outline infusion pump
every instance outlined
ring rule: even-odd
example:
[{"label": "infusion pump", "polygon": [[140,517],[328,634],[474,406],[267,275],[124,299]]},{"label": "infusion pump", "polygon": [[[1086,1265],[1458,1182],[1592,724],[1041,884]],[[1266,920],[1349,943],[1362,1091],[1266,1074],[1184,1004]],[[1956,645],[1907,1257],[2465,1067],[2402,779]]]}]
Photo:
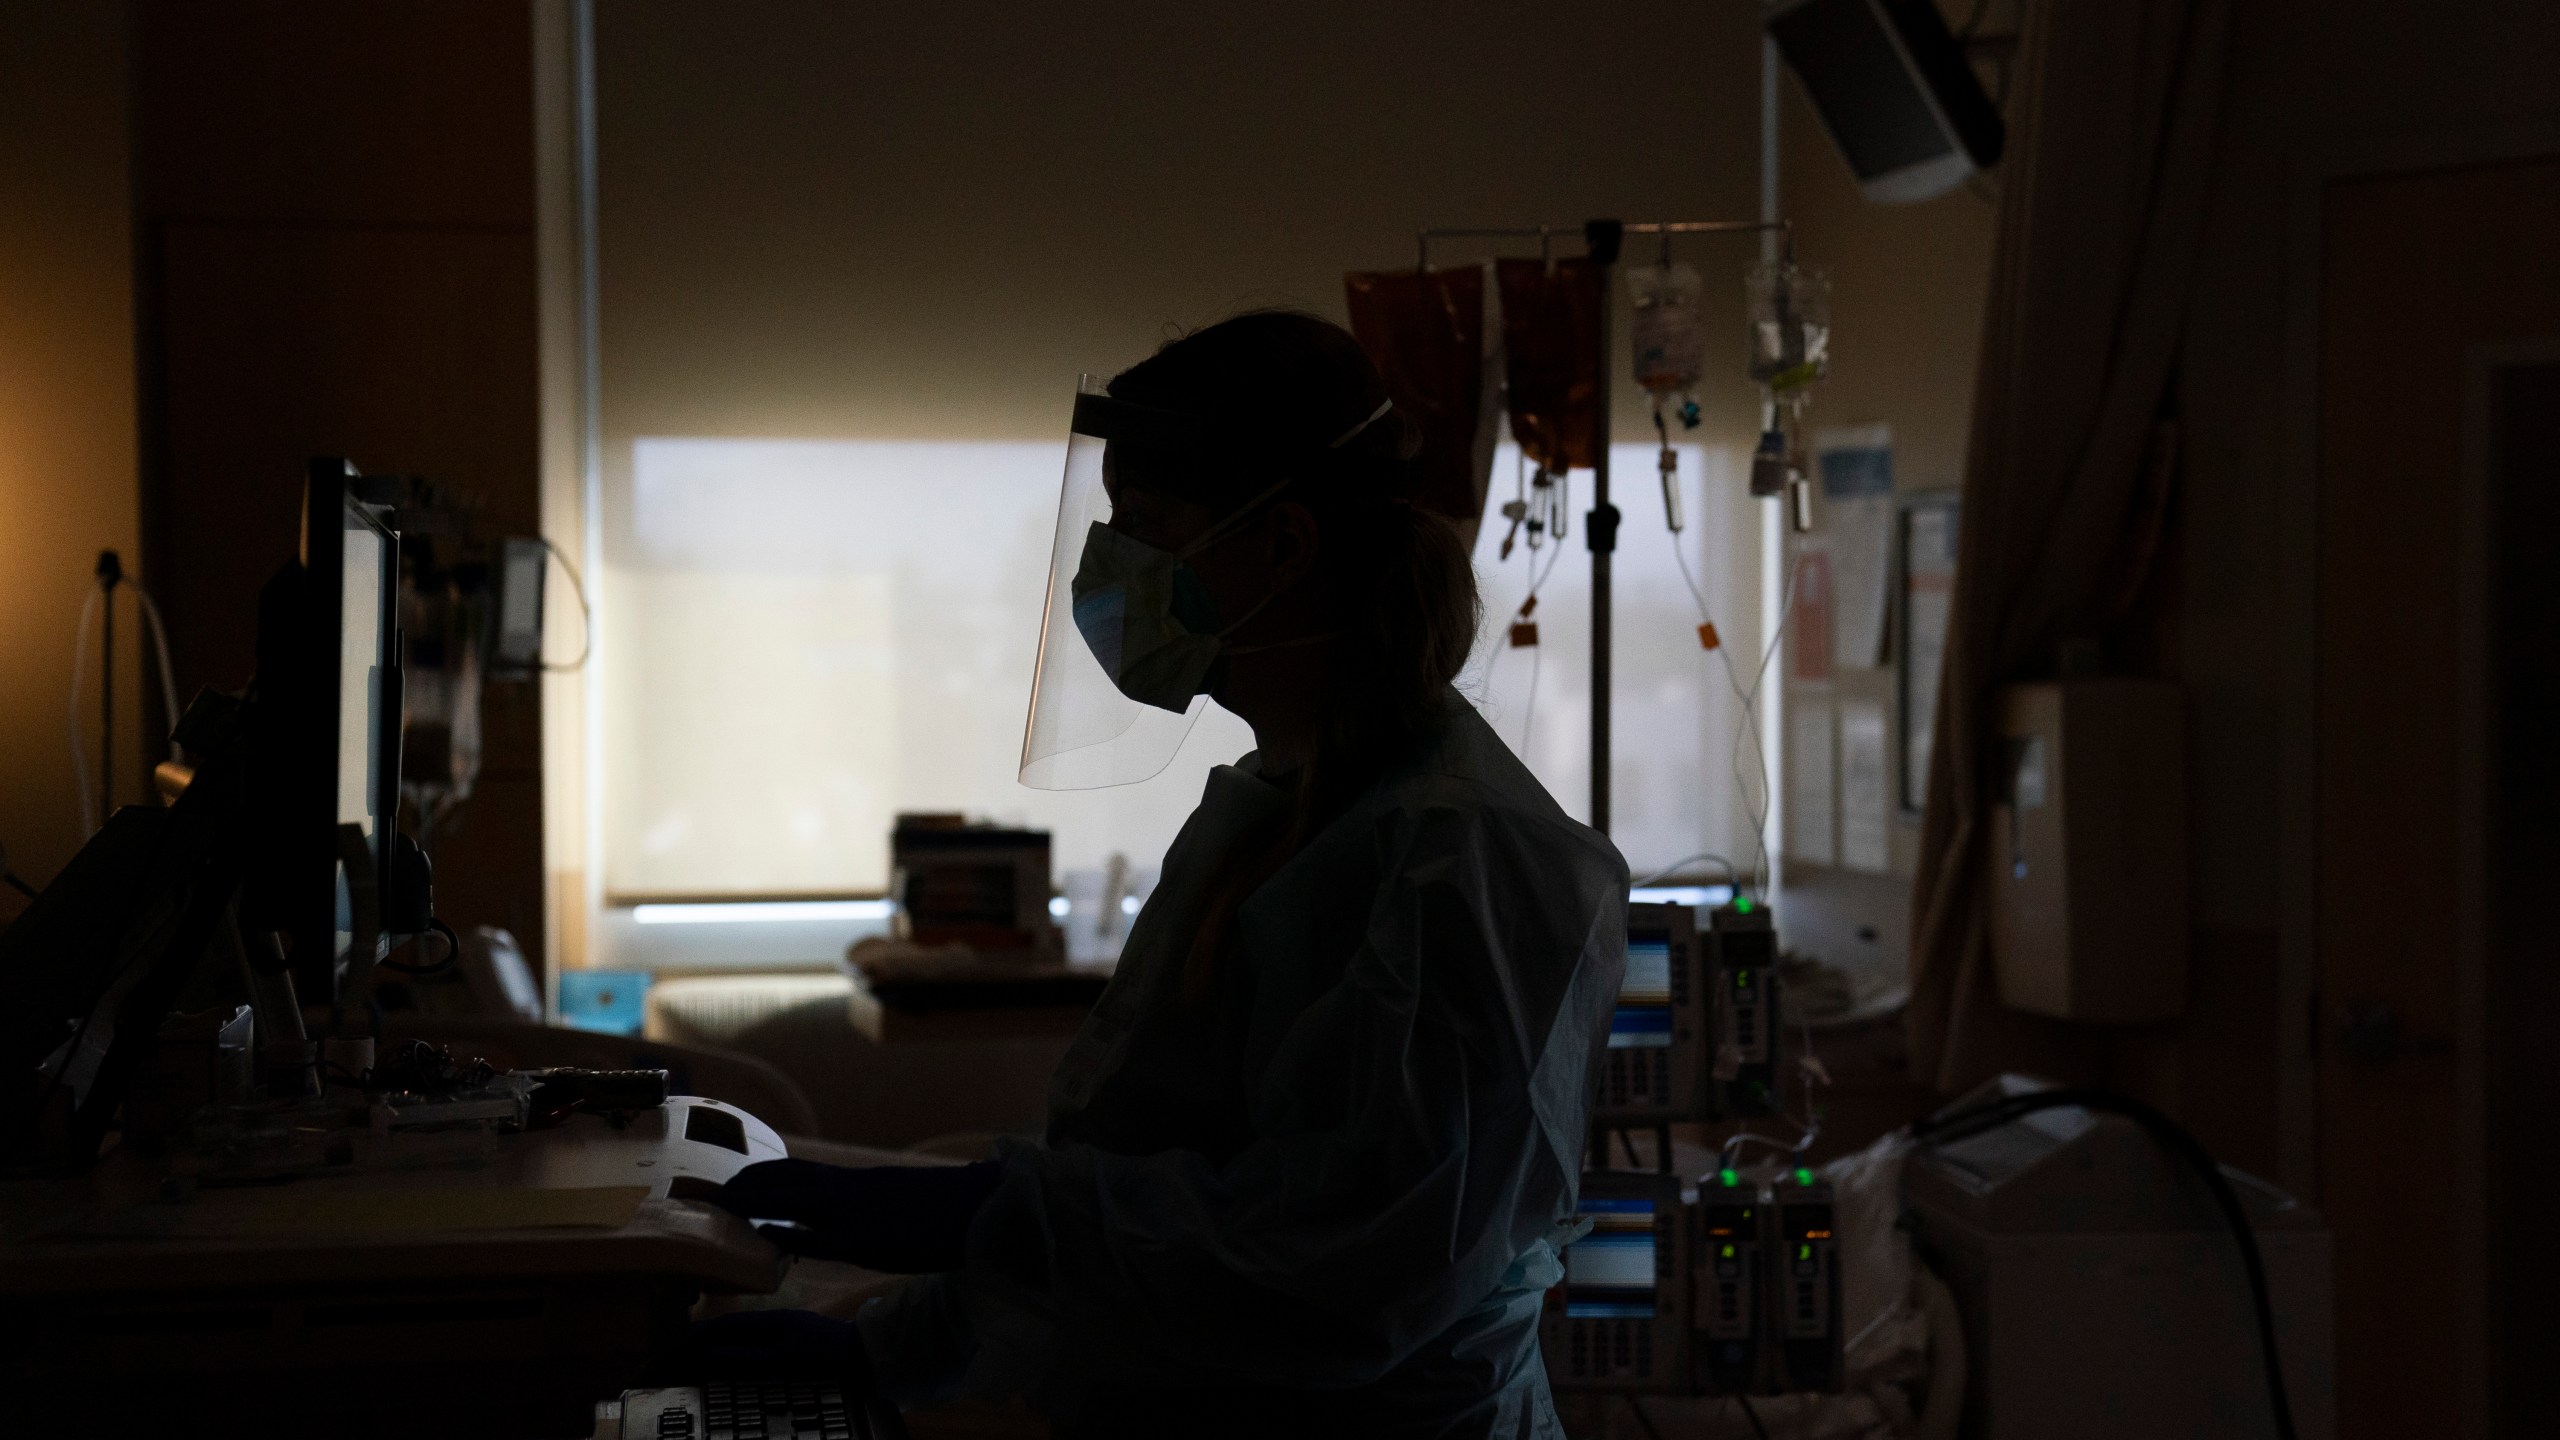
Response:
[{"label": "infusion pump", "polygon": [[1770,1114],[1778,1109],[1781,1034],[1777,972],[1777,936],[1767,907],[1744,895],[1710,913],[1707,933],[1699,934],[1693,909],[1677,904],[1630,904],[1626,966],[1595,1079],[1591,1113],[1593,1127],[1604,1130]]},{"label": "infusion pump", "polygon": [[1832,1190],[1812,1170],[1796,1169],[1764,1181],[1725,1168],[1690,1185],[1671,1175],[1600,1171],[1582,1177],[1578,1212],[1591,1226],[1563,1252],[1564,1278],[1545,1295],[1540,1337],[1551,1383],[1557,1389],[1719,1396],[1840,1390],[1844,1371],[1839,1254]]}]

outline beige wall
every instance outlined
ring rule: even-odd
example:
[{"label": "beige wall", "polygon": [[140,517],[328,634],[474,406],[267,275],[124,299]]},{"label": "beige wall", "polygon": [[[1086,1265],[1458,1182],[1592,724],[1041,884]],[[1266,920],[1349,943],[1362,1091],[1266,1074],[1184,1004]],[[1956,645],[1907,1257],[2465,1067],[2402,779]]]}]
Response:
[{"label": "beige wall", "polygon": [[[74,630],[98,551],[113,547],[138,570],[125,7],[48,0],[0,10],[0,838],[21,875],[41,886],[83,840],[64,727]],[[138,800],[145,790],[138,762],[143,750],[136,622],[127,601],[118,618],[118,798]],[[96,763],[96,642],[93,636],[85,740]],[[0,891],[0,919],[19,908],[14,892]]]},{"label": "beige wall", "polygon": [[[1883,207],[1866,202],[1791,73],[1781,86],[1782,209],[1796,226],[1800,256],[1829,267],[1833,278],[1833,367],[1806,415],[1808,429],[1884,422],[1893,430],[1895,486],[1903,494],[1960,487],[1995,224],[1996,178],[1919,204]],[[1779,914],[1789,944],[1839,963],[1899,972],[1907,963],[1910,883],[1916,864],[1919,822],[1900,811],[1902,751],[1898,731],[1888,749],[1894,797],[1888,874],[1870,875],[1790,860],[1784,864]],[[1789,687],[1787,704],[1868,701],[1898,715],[1896,668],[1851,666],[1837,657],[1828,687]],[[1986,30],[2002,29],[2012,7],[2004,2],[1990,15]],[[1791,752],[1787,767],[1832,761]],[[1949,21],[1959,23],[1967,6],[1958,4]]]},{"label": "beige wall", "polygon": [[[1635,3],[1586,14],[1530,4],[1207,6],[1190,3],[846,6],[799,0],[735,10],[658,0],[620,0],[599,16],[605,416],[610,454],[633,434],[1056,439],[1078,371],[1128,365],[1169,335],[1247,306],[1292,303],[1340,317],[1342,271],[1412,264],[1416,226],[1751,214],[1755,205],[1757,44],[1751,3]],[[1732,297],[1732,355],[1741,353],[1739,281],[1751,244],[1730,239],[1695,251],[1714,295]],[[1737,380],[1706,395],[1721,430],[1742,426],[1749,394]]]}]

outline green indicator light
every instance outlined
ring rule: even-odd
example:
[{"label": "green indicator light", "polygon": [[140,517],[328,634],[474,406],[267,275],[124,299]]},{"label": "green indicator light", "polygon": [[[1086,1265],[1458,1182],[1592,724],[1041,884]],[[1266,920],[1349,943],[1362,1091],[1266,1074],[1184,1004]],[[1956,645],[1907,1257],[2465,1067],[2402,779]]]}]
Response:
[{"label": "green indicator light", "polygon": [[1720,1248],[1720,1257],[1725,1258],[1733,1258],[1736,1253],[1736,1247],[1731,1244],[1726,1244]]},{"label": "green indicator light", "polygon": [[1737,896],[1732,903],[1737,914],[1747,914],[1751,912],[1754,904],[1748,896]]},{"label": "green indicator light", "polygon": [[1800,1245],[1798,1255],[1798,1259],[1809,1259],[1811,1254],[1809,1245]]},{"label": "green indicator light", "polygon": [[1796,1172],[1796,1179],[1800,1185],[1809,1186],[1814,1183],[1814,1175],[1809,1168],[1799,1168]]},{"label": "green indicator light", "polygon": [[1719,1182],[1726,1187],[1732,1187],[1738,1184],[1737,1172],[1731,1168],[1724,1168],[1719,1173]]}]

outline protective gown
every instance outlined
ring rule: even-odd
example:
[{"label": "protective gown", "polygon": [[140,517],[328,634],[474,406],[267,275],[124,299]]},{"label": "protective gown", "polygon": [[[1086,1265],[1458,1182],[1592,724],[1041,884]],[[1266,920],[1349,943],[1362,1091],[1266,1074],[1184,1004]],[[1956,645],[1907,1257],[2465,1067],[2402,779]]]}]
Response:
[{"label": "protective gown", "polygon": [[964,1394],[1021,1394],[1057,1418],[1060,1433],[1336,1433],[1510,1437],[1559,1435],[1536,1342],[1536,1318],[1573,1210],[1592,1061],[1624,969],[1626,866],[1608,840],[1568,818],[1471,708],[1452,693],[1443,732],[1417,760],[1388,773],[1243,902],[1234,944],[1202,993],[1185,996],[1184,966],[1222,860],[1237,838],[1283,818],[1289,798],[1243,763],[1215,768],[1128,937],[1116,975],[1053,1077],[1046,1144],[1008,1143],[1001,1186],[973,1221],[965,1270],[920,1281],[865,1312],[862,1328],[892,1387],[917,1398],[965,1369]]}]

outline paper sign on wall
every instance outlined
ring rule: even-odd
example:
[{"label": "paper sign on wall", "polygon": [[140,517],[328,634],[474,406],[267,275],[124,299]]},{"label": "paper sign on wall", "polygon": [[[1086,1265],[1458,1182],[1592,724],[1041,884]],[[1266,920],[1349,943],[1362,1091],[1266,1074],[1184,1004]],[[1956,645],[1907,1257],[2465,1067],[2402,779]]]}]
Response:
[{"label": "paper sign on wall", "polygon": [[1837,827],[1834,781],[1835,745],[1834,710],[1828,691],[1795,691],[1788,695],[1790,751],[1785,762],[1789,803],[1784,833],[1786,854],[1794,858],[1822,865],[1835,864]]},{"label": "paper sign on wall", "polygon": [[1815,436],[1816,466],[1823,499],[1822,520],[1831,557],[1833,660],[1842,666],[1871,667],[1886,663],[1895,512],[1891,427],[1881,423],[1819,430]]},{"label": "paper sign on wall", "polygon": [[1890,867],[1890,817],[1892,801],[1888,772],[1889,725],[1884,706],[1873,702],[1850,701],[1840,704],[1839,725],[1840,765],[1840,862],[1845,868],[1871,873],[1885,873]]},{"label": "paper sign on wall", "polygon": [[1916,507],[1906,515],[1903,548],[1905,638],[1902,655],[1903,754],[1902,805],[1916,814],[1925,808],[1937,703],[1955,576],[1960,514],[1952,503]]},{"label": "paper sign on wall", "polygon": [[1801,682],[1823,683],[1831,678],[1833,658],[1833,570],[1830,556],[1821,540],[1811,540],[1800,548],[1795,565],[1793,605],[1786,622],[1788,631],[1785,642],[1793,678]]}]

